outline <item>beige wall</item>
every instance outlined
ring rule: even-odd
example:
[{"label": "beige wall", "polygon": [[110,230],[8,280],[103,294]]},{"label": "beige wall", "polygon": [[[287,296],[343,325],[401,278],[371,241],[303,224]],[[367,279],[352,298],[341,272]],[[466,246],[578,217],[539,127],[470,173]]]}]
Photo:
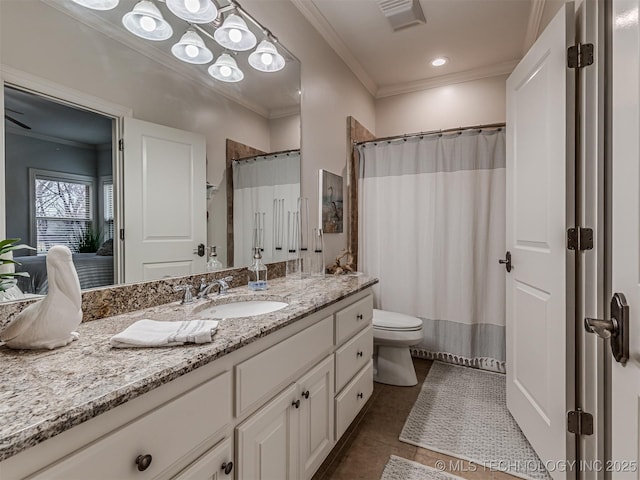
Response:
[{"label": "beige wall", "polygon": [[270,132],[270,142],[271,146],[270,151],[273,152],[298,149],[300,146],[301,137],[300,116],[301,115],[297,114],[269,120]]},{"label": "beige wall", "polygon": [[375,135],[380,137],[474,125],[506,122],[506,84],[507,74],[483,79],[433,88],[421,91],[378,99],[376,105]]},{"label": "beige wall", "polygon": [[[371,130],[375,131],[375,108],[374,99],[337,55],[291,3],[286,1],[244,0],[241,4],[264,24],[268,26],[302,63],[302,170],[302,194],[310,199],[311,223],[316,226],[318,205],[317,199],[318,169],[322,168],[344,176],[346,190],[347,128],[347,116],[352,115]],[[330,262],[347,244],[345,221],[345,234],[326,234],[325,239],[325,263]]]}]

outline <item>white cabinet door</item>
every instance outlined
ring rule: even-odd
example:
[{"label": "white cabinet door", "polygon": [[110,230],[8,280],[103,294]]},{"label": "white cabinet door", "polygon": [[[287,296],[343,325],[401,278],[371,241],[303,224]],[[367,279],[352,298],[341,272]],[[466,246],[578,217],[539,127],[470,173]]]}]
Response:
[{"label": "white cabinet door", "polygon": [[[518,65],[507,81],[507,233],[507,248],[512,254],[513,270],[506,274],[507,380],[507,405],[526,437],[543,461],[574,458],[566,430],[566,413],[573,404],[575,370],[573,350],[574,334],[574,312],[573,293],[574,254],[566,250],[566,230],[574,224],[574,72],[567,67],[567,48],[574,43],[574,3],[566,3]],[[566,478],[566,472],[554,471],[552,475],[554,479]]]},{"label": "white cabinet door", "polygon": [[334,446],[334,433],[333,429],[334,419],[334,358],[332,354],[297,382],[299,395],[301,403],[299,410],[299,479],[310,479]]},{"label": "white cabinet door", "polygon": [[233,469],[233,440],[228,438],[219,443],[204,454],[197,460],[177,475],[173,480],[218,480],[233,479],[234,474]]},{"label": "white cabinet door", "polygon": [[238,459],[238,469],[237,474],[239,479],[256,480],[297,480],[298,409],[291,405],[299,400],[297,384],[292,384],[274,399],[236,428],[236,435]]},{"label": "white cabinet door", "polygon": [[613,479],[637,479],[640,443],[640,281],[640,86],[640,28],[638,22],[640,0],[613,0],[612,109],[612,187],[610,191],[612,199],[612,291],[624,294],[629,306],[629,359],[625,366],[612,360],[611,382],[612,386],[611,399],[611,439],[612,456],[609,468]]},{"label": "white cabinet door", "polygon": [[124,189],[123,198],[124,234],[124,280],[129,283],[184,275],[204,271],[206,257],[193,254],[199,244],[206,245],[206,142],[204,136],[168,127],[129,118],[124,118]]}]

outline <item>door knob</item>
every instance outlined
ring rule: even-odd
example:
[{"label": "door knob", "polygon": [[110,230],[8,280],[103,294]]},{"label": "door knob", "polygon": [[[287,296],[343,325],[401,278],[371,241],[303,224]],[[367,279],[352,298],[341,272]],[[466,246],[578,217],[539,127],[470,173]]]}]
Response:
[{"label": "door knob", "polygon": [[499,259],[499,264],[504,264],[507,272],[509,272],[512,270],[511,255],[511,254],[508,250],[506,253],[505,259]]},{"label": "door knob", "polygon": [[293,405],[296,409],[300,407],[300,401],[299,399],[297,400],[293,402],[292,403],[292,407]]},{"label": "door knob", "polygon": [[629,308],[624,294],[620,293],[615,293],[610,304],[610,309],[611,319],[601,319],[585,318],[584,325],[587,332],[595,334],[604,339],[610,339],[611,350],[616,361],[624,365],[628,359],[629,353],[629,340],[628,336],[629,324]]},{"label": "door knob", "polygon": [[309,390],[305,390],[307,391],[304,391],[301,395],[306,399],[308,399],[310,394]]}]

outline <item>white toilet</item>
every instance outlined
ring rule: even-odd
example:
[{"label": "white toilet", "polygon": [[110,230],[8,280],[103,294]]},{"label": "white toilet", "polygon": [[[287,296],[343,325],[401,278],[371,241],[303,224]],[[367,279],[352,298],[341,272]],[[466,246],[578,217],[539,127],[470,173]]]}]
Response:
[{"label": "white toilet", "polygon": [[413,386],[417,384],[417,379],[411,356],[409,347],[420,343],[423,338],[422,329],[422,319],[399,313],[373,309],[374,369],[374,381],[381,383],[398,386]]}]

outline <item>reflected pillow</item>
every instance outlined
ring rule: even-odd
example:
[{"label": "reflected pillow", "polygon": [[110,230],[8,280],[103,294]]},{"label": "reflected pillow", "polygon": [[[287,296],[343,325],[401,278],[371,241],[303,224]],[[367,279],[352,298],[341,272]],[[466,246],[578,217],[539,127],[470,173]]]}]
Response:
[{"label": "reflected pillow", "polygon": [[103,256],[113,256],[113,239],[108,239],[110,240],[105,241],[96,252],[96,255]]}]

